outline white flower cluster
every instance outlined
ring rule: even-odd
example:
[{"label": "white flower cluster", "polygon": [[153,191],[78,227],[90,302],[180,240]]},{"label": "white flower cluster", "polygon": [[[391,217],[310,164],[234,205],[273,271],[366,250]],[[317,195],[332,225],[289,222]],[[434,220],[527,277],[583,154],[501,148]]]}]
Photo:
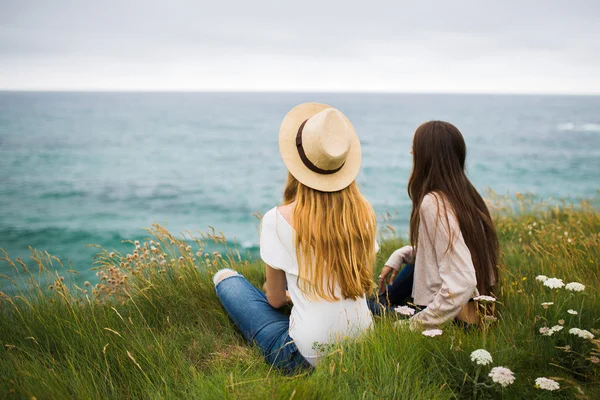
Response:
[{"label": "white flower cluster", "polygon": [[540,305],[546,309],[551,305],[555,305],[554,304],[553,302],[544,302]]},{"label": "white flower cluster", "polygon": [[555,333],[561,331],[563,328],[564,327],[560,325],[556,325],[551,328],[545,327],[540,328],[539,330],[540,334],[544,335],[545,336],[551,336]]},{"label": "white flower cluster", "polygon": [[493,361],[491,354],[487,351],[483,349],[479,349],[472,352],[470,357],[472,361],[479,365],[487,365],[492,363]]},{"label": "white flower cluster", "polygon": [[496,299],[493,297],[492,296],[480,295],[481,296],[474,297],[473,300],[482,303],[492,303],[496,302]]},{"label": "white flower cluster", "polygon": [[585,290],[585,285],[582,284],[577,282],[571,282],[567,284],[566,283],[565,289],[570,291],[577,292],[581,292]]},{"label": "white flower cluster", "polygon": [[543,275],[539,275],[535,278],[537,281],[544,282],[549,278],[547,276]]},{"label": "white flower cluster", "polygon": [[556,278],[549,278],[544,281],[543,282],[544,286],[548,287],[552,289],[558,289],[564,287],[565,285],[562,279]]},{"label": "white flower cluster", "polygon": [[415,309],[412,308],[407,306],[400,306],[393,309],[401,315],[409,316],[413,316],[415,313]]},{"label": "white flower cluster", "polygon": [[571,334],[587,340],[591,340],[594,339],[594,335],[591,332],[577,328],[573,328],[569,330],[570,335]]},{"label": "white flower cluster", "polygon": [[552,391],[560,389],[560,387],[559,383],[551,379],[550,379],[543,377],[538,377],[540,378],[536,378],[535,383],[536,388],[542,389],[545,390]]},{"label": "white flower cluster", "polygon": [[442,335],[443,331],[439,329],[432,329],[430,330],[426,330],[422,332],[422,335],[429,337],[433,337]]},{"label": "white flower cluster", "polygon": [[577,315],[578,313],[577,311],[570,309],[566,311],[568,312],[568,313],[572,315]]},{"label": "white flower cluster", "polygon": [[513,372],[509,369],[501,366],[497,367],[493,367],[488,376],[491,377],[492,381],[499,384],[503,387],[506,387],[514,383],[515,379]]}]

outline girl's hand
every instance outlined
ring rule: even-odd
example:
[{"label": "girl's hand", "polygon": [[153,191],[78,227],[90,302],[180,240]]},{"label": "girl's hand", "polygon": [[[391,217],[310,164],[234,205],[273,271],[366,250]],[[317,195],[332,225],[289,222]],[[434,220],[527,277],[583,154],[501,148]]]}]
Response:
[{"label": "girl's hand", "polygon": [[386,288],[388,284],[393,283],[395,278],[399,271],[387,265],[384,266],[378,279],[379,293],[384,293]]}]

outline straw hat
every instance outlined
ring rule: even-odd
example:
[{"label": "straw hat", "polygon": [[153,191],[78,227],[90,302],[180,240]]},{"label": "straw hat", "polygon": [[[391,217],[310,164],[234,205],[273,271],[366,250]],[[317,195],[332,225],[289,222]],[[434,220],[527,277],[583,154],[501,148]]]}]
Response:
[{"label": "straw hat", "polygon": [[304,103],[293,108],[285,117],[280,127],[279,140],[279,148],[284,162],[290,173],[303,184],[311,188],[325,192],[332,192],[342,190],[351,184],[358,174],[362,159],[360,142],[352,124],[342,112],[326,104],[314,103]]}]

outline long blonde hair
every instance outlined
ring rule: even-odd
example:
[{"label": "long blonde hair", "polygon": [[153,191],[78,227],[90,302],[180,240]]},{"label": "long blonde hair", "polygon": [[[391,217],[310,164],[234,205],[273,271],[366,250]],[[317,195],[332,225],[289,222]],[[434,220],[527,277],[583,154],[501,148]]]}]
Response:
[{"label": "long blonde hair", "polygon": [[373,290],[372,271],[375,260],[376,216],[371,206],[361,194],[355,182],[338,192],[321,192],[303,185],[289,174],[283,201],[288,204],[296,200],[292,218],[294,228],[296,233],[295,240],[296,251],[299,267],[299,287],[305,295],[311,298],[320,298],[332,301],[340,299],[335,287],[339,286],[343,299],[356,299]]}]

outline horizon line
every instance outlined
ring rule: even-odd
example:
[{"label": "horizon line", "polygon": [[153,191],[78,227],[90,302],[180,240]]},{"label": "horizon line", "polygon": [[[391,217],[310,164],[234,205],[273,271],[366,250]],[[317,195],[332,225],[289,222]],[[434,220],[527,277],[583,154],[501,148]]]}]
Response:
[{"label": "horizon line", "polygon": [[372,94],[383,95],[463,95],[526,96],[568,96],[589,97],[600,96],[600,92],[491,92],[473,92],[467,91],[463,92],[443,91],[436,92],[432,91],[394,91],[360,90],[356,91],[348,90],[255,90],[233,89],[152,89],[10,89],[0,88],[0,93],[107,93],[128,93],[135,94],[139,93],[158,94],[176,94],[180,93],[197,94],[218,94],[222,93],[239,94],[364,94],[368,95]]}]

